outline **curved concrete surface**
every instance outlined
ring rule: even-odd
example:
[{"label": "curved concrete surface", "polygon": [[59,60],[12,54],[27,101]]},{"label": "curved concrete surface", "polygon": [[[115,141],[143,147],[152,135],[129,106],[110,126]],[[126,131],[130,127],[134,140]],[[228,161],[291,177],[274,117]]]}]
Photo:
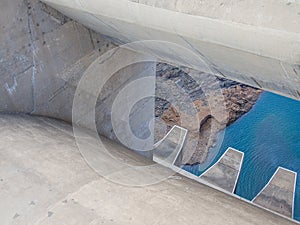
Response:
[{"label": "curved concrete surface", "polygon": [[[0,115],[1,149],[0,169],[1,201],[0,212],[1,224],[143,224],[225,224],[258,224],[266,220],[270,224],[289,224],[290,222],[281,218],[182,177],[177,176],[153,186],[140,188],[130,188],[113,184],[98,175],[86,165],[77,148],[69,125],[49,119],[20,116]],[[262,38],[262,43],[256,38],[259,48],[248,49],[247,41],[231,43],[228,34],[234,30],[238,33],[245,29],[240,35],[251,38],[253,29],[257,24],[244,24],[237,20],[238,26],[232,26],[232,21],[220,23],[221,18],[213,18],[194,15],[190,11],[194,6],[180,12],[186,4],[180,4],[178,0],[178,8],[171,9],[172,2],[161,2],[162,4],[146,1],[141,4],[126,0],[97,1],[97,6],[92,10],[104,9],[103,14],[99,11],[92,13],[85,7],[94,5],[95,1],[74,1],[62,0],[52,5],[90,27],[113,37],[120,43],[160,37],[164,40],[178,43],[199,53],[212,72],[256,86],[261,86],[294,97],[298,97],[293,88],[299,85],[298,78],[294,73],[298,73],[297,54],[299,33],[293,22],[282,32],[282,25],[275,23],[261,30],[257,35]],[[0,67],[0,111],[11,112],[21,112],[58,118],[71,122],[73,100],[77,85],[87,68],[102,54],[116,46],[99,35],[36,0],[2,0],[0,4]],[[111,139],[117,140],[110,123],[110,107],[117,92],[134,79],[154,74],[156,63],[145,63],[124,68],[121,79],[117,73],[107,84],[105,91],[100,96],[96,110],[98,132]],[[164,47],[161,53],[155,52],[160,45],[153,45],[150,53],[175,63],[182,63],[200,70],[207,70],[193,60],[184,59],[185,55],[175,54],[164,55]],[[108,142],[112,149],[121,151],[120,155],[135,164],[146,163],[144,159],[115,144]],[[224,26],[222,38],[229,42],[208,42],[205,35],[216,35],[211,29],[220,29]],[[138,112],[145,116],[144,110],[148,111],[151,120],[153,107],[151,102]],[[290,8],[283,15],[297,22],[297,17],[289,16]],[[284,41],[293,44],[294,54],[288,44],[284,45]],[[277,52],[275,45],[287,47]],[[267,77],[265,82],[260,83],[261,74]],[[129,50],[125,55],[129,57],[136,54]],[[297,10],[298,3],[293,2],[291,8]],[[267,47],[265,35],[271,38]],[[202,29],[191,29],[198,24]],[[161,167],[162,174],[169,170]],[[126,16],[133,16],[132,20],[126,20]],[[167,22],[160,27],[157,25],[163,21]],[[140,179],[146,178],[141,174],[136,177]],[[287,79],[283,79],[286,74],[292,75]],[[144,126],[137,129],[144,132]],[[140,50],[146,50],[142,44]],[[106,160],[107,166],[112,162]],[[290,79],[294,79],[291,86]]]},{"label": "curved concrete surface", "polygon": [[[0,112],[19,112],[61,119],[68,122],[72,122],[72,109],[74,96],[79,82],[90,65],[105,53],[117,46],[102,36],[75,22],[48,6],[37,0],[1,0],[0,5],[0,103]],[[99,133],[114,140],[119,141],[112,128],[111,119],[111,106],[119,91],[136,79],[152,75],[153,79],[152,86],[154,96],[155,89],[155,63],[141,63],[137,65],[128,66],[115,74],[106,82],[104,89],[99,96],[96,107],[97,127]],[[154,117],[154,103],[152,99],[142,103],[143,107],[135,105],[139,110],[134,111],[131,115],[136,120],[131,124],[134,131],[138,132],[140,136],[146,135],[149,129],[142,124],[141,119]],[[130,58],[131,54],[130,50],[125,57]]]},{"label": "curved concrete surface", "polygon": [[[145,40],[161,40],[178,44],[192,50],[199,55],[216,75],[229,78],[237,81],[294,98],[300,99],[300,77],[300,1],[257,0],[232,2],[217,0],[210,1],[184,0],[99,0],[95,1],[91,0],[82,1],[68,0],[42,0],[63,13],[98,32],[112,37],[122,43]],[[151,53],[167,61],[188,66],[201,71],[206,71],[203,66],[184,55],[176,54],[168,54],[174,50],[160,44],[148,46],[145,44],[136,50]]]},{"label": "curved concrete surface", "polygon": [[[0,216],[2,225],[23,224],[33,225],[56,224],[80,225],[87,224],[95,225],[104,224],[143,224],[147,225],[160,224],[165,225],[170,224],[221,225],[226,224],[230,225],[279,224],[295,224],[290,221],[203,185],[177,175],[155,185],[144,187],[128,187],[112,183],[96,174],[85,162],[77,148],[72,132],[71,126],[65,123],[47,118],[13,115],[0,115],[0,139],[1,145],[0,156]],[[120,152],[119,157],[129,159],[132,164],[146,162],[139,156],[115,144],[104,141]],[[161,173],[168,169],[161,167]],[[143,175],[136,178],[143,179]]]}]

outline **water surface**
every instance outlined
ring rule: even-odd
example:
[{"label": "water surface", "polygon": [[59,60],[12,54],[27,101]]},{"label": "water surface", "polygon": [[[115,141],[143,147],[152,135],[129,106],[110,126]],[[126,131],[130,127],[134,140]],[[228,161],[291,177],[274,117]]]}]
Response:
[{"label": "water surface", "polygon": [[[243,165],[239,180],[237,185],[236,194],[249,200],[253,199],[266,184],[279,166],[292,170],[300,174],[300,102],[270,93],[264,92],[259,99],[251,111],[242,117],[226,129],[224,139],[218,148],[213,150],[218,152],[217,156],[211,164],[215,163],[220,156],[226,151],[228,147],[232,147],[245,153]],[[295,219],[300,220],[300,182],[297,178],[296,196],[295,201]],[[183,169],[185,169],[197,175],[203,173],[201,165],[187,166]]]}]

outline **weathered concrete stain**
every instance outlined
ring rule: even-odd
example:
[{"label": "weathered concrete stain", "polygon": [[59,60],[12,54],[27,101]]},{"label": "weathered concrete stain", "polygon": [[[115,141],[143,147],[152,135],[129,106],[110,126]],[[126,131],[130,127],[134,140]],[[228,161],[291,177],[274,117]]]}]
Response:
[{"label": "weathered concrete stain", "polygon": [[281,167],[279,167],[270,180],[260,193],[253,199],[253,202],[266,208],[279,213],[286,216],[293,218],[294,210],[295,187],[296,185],[297,173],[294,172]]},{"label": "weathered concrete stain", "polygon": [[200,178],[209,183],[216,186],[221,188],[231,193],[233,193],[235,190],[238,179],[242,165],[244,156],[244,153],[243,153],[232,148],[229,148],[214,165],[209,168],[205,173],[200,176]]}]

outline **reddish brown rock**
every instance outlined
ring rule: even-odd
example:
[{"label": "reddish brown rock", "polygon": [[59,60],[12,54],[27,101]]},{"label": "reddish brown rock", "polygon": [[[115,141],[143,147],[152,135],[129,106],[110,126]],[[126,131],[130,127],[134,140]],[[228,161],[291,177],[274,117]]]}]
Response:
[{"label": "reddish brown rock", "polygon": [[[164,70],[158,72],[158,76],[163,77],[157,82],[157,92],[163,92],[162,86],[159,82],[166,82],[171,89],[170,93],[175,92],[172,88],[175,88],[174,83],[184,84],[179,87],[190,94],[190,98],[193,99],[192,104],[193,110],[188,108],[178,109],[171,105],[162,104],[159,100],[156,106],[163,105],[164,109],[160,107],[156,107],[157,124],[156,128],[156,140],[161,139],[165,133],[161,129],[163,128],[162,123],[167,126],[167,130],[176,125],[186,128],[189,132],[184,148],[181,155],[181,165],[187,164],[194,165],[192,164],[202,163],[206,160],[209,150],[215,144],[217,133],[224,129],[245,114],[250,111],[262,92],[262,91],[245,85],[232,82],[223,79],[219,81],[222,88],[212,90],[204,94],[189,75],[180,70],[176,70],[171,67],[166,67],[164,63]],[[176,92],[176,99],[180,102],[186,102],[185,98]],[[209,80],[205,81],[201,83],[208,86],[212,85]]]}]

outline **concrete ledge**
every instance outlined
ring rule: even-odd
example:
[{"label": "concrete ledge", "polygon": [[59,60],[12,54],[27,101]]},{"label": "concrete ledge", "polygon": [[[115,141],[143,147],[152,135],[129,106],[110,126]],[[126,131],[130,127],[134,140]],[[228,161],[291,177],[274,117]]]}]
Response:
[{"label": "concrete ledge", "polygon": [[279,167],[266,185],[256,197],[252,201],[256,204],[260,205],[266,208],[284,215],[293,218],[294,214],[294,209],[295,189],[296,185],[297,173],[293,171],[280,167]]},{"label": "concrete ledge", "polygon": [[[155,185],[139,187],[131,187],[117,184],[109,181],[103,177],[97,175],[86,163],[78,151],[73,135],[71,126],[56,120],[25,116],[0,115],[0,139],[1,143],[0,174],[1,201],[0,210],[1,225],[20,224],[52,225],[57,224],[89,224],[93,225],[104,224],[112,225],[121,224],[143,224],[147,225],[160,224],[168,225],[181,224],[189,224],[193,225],[206,224],[222,225],[226,224],[237,225],[246,225],[261,224],[276,225],[280,224],[291,225],[296,223],[272,213],[262,210],[255,206],[206,186],[192,181],[179,175],[174,176]],[[130,151],[125,151],[123,147],[110,142],[109,147],[115,152],[119,152],[118,157],[130,159],[130,163],[140,165],[141,161],[140,156]],[[145,179],[145,175],[137,173],[135,179]],[[158,172],[163,173],[168,169],[161,166]],[[86,133],[87,141],[94,138]]]},{"label": "concrete ledge", "polygon": [[202,179],[229,192],[234,193],[235,190],[242,165],[244,156],[244,153],[239,151],[232,148],[228,148],[221,158],[209,169],[203,174],[199,177]]},{"label": "concrete ledge", "polygon": [[[294,177],[294,183],[291,178],[290,181],[294,184],[293,189],[290,183],[290,190],[293,190],[293,194],[292,201],[290,197],[290,211],[292,211],[291,215],[284,214],[279,210],[275,210],[271,208],[265,204],[258,204],[255,200],[250,201],[235,194],[236,187],[241,170],[244,157],[244,153],[232,148],[228,148],[224,154],[220,158],[216,163],[212,166],[200,177],[182,169],[174,164],[160,164],[170,168],[174,171],[183,176],[202,184],[212,188],[218,191],[226,194],[234,198],[242,201],[249,204],[257,207],[264,211],[270,212],[286,219],[295,223],[300,224],[299,222],[293,219],[294,207],[294,199],[296,184],[296,177]],[[290,173],[294,174],[295,172],[291,171],[281,168],[281,169]],[[222,163],[222,158],[226,162]],[[227,169],[231,170],[229,174]],[[225,165],[220,166],[220,164],[225,164]],[[260,193],[261,193],[265,190],[263,189]],[[159,160],[158,163],[162,163]],[[271,182],[272,178],[271,179],[268,184]],[[272,176],[274,177],[276,173]]]},{"label": "concrete ledge", "polygon": [[155,147],[153,155],[153,161],[157,162],[158,163],[167,167],[171,167],[173,166],[181,151],[188,131],[187,130],[176,125],[167,133],[167,134],[162,140],[155,144]]}]

